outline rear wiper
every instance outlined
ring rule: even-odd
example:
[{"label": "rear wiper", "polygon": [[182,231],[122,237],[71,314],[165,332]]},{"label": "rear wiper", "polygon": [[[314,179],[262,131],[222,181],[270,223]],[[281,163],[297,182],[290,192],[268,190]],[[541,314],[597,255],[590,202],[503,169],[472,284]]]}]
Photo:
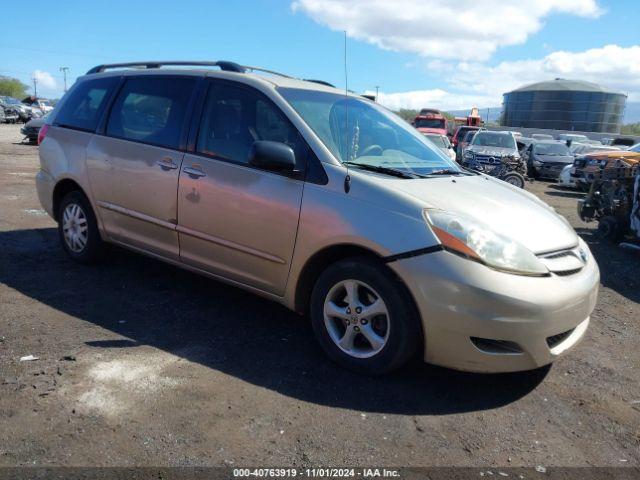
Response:
[{"label": "rear wiper", "polygon": [[401,178],[425,178],[421,175],[393,168],[368,164],[357,162],[347,161],[342,164],[357,166],[366,170],[398,177]]}]

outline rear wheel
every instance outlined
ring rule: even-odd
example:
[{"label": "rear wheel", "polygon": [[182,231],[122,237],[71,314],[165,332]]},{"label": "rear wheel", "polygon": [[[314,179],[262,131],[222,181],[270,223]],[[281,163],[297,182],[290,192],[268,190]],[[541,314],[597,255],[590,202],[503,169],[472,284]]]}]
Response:
[{"label": "rear wheel", "polygon": [[341,261],[329,267],[319,278],[312,293],[311,306],[311,318],[315,334],[320,344],[329,357],[346,368],[365,374],[383,374],[400,367],[416,352],[422,332],[419,319],[412,302],[403,285],[398,282],[383,265],[366,258],[355,258]]},{"label": "rear wheel", "polygon": [[71,258],[80,263],[92,263],[100,259],[103,255],[105,246],[100,236],[97,226],[96,217],[86,196],[81,191],[74,191],[67,194],[61,201],[58,214],[58,230],[63,248]]}]

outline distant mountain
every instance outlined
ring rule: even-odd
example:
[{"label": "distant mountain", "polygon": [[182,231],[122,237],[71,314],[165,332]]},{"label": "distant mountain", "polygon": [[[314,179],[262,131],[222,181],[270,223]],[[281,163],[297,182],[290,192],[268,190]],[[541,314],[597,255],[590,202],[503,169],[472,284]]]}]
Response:
[{"label": "distant mountain", "polygon": [[[640,122],[640,102],[627,102],[625,112],[623,123],[627,124]],[[499,120],[501,112],[501,107],[491,107],[487,108],[478,108],[479,112],[485,122],[496,122]],[[454,110],[446,112],[456,116],[468,116],[470,109],[467,110]]]}]

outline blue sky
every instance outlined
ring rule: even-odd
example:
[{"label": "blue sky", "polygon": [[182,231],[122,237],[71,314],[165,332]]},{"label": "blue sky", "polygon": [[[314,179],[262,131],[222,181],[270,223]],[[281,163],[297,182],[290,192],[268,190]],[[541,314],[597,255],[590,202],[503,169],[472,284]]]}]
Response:
[{"label": "blue sky", "polygon": [[348,31],[349,88],[358,92],[373,91],[379,84],[382,102],[394,107],[428,104],[446,109],[500,105],[501,93],[521,84],[560,76],[591,80],[630,94],[631,99],[640,99],[640,39],[636,31],[640,20],[640,4],[631,0],[522,0],[518,2],[491,0],[476,1],[414,0],[258,0],[235,2],[198,0],[139,2],[113,0],[106,2],[60,0],[53,9],[50,1],[29,1],[29,11],[43,12],[26,21],[23,5],[16,1],[2,7],[5,20],[0,38],[0,75],[14,76],[29,84],[35,75],[39,80],[39,93],[44,96],[60,97],[63,86],[60,66],[69,67],[69,82],[97,63],[155,59],[227,59],[250,65],[257,65],[305,78],[320,78],[344,87],[343,52],[344,29]]}]

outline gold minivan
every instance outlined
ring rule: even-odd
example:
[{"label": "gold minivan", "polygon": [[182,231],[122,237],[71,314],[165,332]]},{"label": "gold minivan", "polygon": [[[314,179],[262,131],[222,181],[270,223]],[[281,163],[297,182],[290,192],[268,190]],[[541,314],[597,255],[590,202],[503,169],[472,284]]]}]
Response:
[{"label": "gold minivan", "polygon": [[427,362],[463,370],[489,372],[527,370],[551,363],[582,340],[597,298],[599,271],[591,252],[563,217],[534,196],[497,179],[463,169],[403,120],[374,102],[319,81],[307,81],[229,62],[145,62],[97,66],[79,79],[60,102],[40,132],[40,168],[36,185],[42,206],[58,223],[62,246],[73,259],[86,264],[99,258],[107,241],[248,290],[309,316],[321,347],[337,363],[363,373],[382,373],[396,369],[418,352]]}]

